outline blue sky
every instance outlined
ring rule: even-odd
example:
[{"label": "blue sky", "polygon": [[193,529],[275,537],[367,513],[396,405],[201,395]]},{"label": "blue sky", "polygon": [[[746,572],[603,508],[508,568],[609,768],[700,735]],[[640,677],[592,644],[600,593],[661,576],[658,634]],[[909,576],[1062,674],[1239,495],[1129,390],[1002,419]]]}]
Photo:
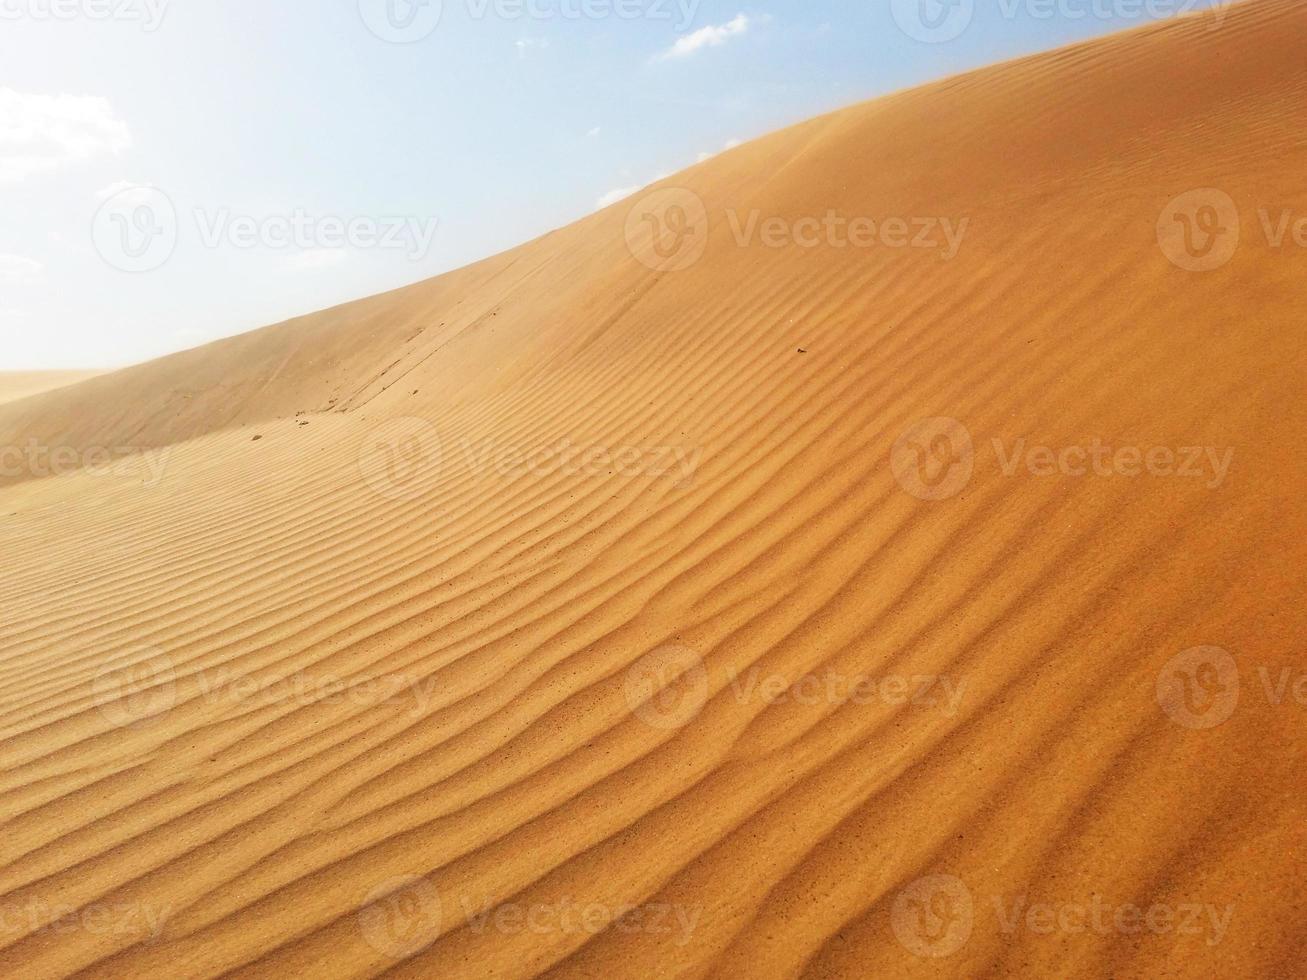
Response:
[{"label": "blue sky", "polygon": [[[695,162],[701,155],[834,108],[984,64],[1140,24],[1152,16],[1222,5],[1218,0],[791,0],[753,5],[734,0],[421,0],[193,0],[0,0],[0,354],[0,369],[119,366],[421,279],[498,251],[587,214],[601,201]],[[160,230],[152,251],[117,251]]]}]

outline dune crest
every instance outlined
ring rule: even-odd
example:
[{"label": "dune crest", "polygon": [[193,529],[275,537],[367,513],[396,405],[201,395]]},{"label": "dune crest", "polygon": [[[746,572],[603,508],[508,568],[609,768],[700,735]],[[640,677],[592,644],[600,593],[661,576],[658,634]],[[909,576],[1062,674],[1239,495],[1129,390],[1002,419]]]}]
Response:
[{"label": "dune crest", "polygon": [[1196,16],[972,73],[825,116],[729,151],[574,225],[439,279],[0,406],[0,446],[27,447],[0,475],[0,754],[0,974],[16,976],[978,976],[1284,977],[1301,973],[1307,610],[1307,407],[1307,249],[1295,239],[1307,208],[1307,8],[1291,0],[1255,0],[1211,17]]}]

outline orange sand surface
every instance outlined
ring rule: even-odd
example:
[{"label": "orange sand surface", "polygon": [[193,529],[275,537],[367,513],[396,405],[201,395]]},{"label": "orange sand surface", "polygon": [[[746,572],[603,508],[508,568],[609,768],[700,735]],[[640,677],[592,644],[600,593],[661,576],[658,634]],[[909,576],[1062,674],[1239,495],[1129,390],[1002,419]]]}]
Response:
[{"label": "orange sand surface", "polygon": [[[1280,215],[1307,216],[1307,4],[1259,0],[988,69],[822,117],[723,154],[568,228],[437,279],[0,407],[0,446],[42,445],[63,462],[10,455],[0,485],[0,977],[529,977],[1299,977],[1304,968],[1307,722],[1307,253]],[[842,245],[830,216],[876,220]]]}]

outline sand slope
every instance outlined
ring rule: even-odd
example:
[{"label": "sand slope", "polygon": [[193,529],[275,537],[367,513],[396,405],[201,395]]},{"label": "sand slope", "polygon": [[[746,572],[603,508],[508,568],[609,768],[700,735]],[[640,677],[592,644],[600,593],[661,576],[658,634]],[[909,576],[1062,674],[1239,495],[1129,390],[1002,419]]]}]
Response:
[{"label": "sand slope", "polygon": [[[21,467],[0,485],[0,820],[0,974],[18,976],[923,976],[1302,977],[1307,639],[1306,250],[1268,242],[1257,209],[1307,215],[1307,8],[1290,0],[1256,0],[1213,22],[1196,17],[968,75],[821,118],[722,155],[660,185],[693,191],[709,218],[698,261],[644,262],[643,216],[694,197],[636,198],[518,249],[434,281],[0,407],[0,446],[36,440],[92,467],[53,478]],[[967,219],[964,241],[949,261],[938,247],[737,244],[731,220],[822,218],[832,209],[845,216]],[[1220,190],[1238,208],[1239,249],[1210,272],[1189,272],[1167,257],[1185,221],[1168,202],[1202,187]],[[1188,217],[1219,237],[1232,229],[1209,193]],[[1102,472],[1077,468],[1099,444],[1113,450]],[[587,449],[565,469],[542,449]],[[1224,246],[1191,238],[1199,265]]]}]

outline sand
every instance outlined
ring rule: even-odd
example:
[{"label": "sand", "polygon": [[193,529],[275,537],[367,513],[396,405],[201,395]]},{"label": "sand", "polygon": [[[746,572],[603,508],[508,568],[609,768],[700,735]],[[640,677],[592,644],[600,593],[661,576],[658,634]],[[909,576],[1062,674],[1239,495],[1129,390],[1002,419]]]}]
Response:
[{"label": "sand", "polygon": [[63,466],[25,456],[0,479],[0,819],[0,976],[883,977],[887,976],[1286,977],[1304,975],[1307,484],[1307,254],[1289,229],[1277,248],[1257,212],[1307,214],[1307,9],[1295,0],[1255,0],[1212,18],[1193,17],[969,74],[822,117],[728,152],[570,227],[441,278],[0,407],[0,445],[59,449]]}]

